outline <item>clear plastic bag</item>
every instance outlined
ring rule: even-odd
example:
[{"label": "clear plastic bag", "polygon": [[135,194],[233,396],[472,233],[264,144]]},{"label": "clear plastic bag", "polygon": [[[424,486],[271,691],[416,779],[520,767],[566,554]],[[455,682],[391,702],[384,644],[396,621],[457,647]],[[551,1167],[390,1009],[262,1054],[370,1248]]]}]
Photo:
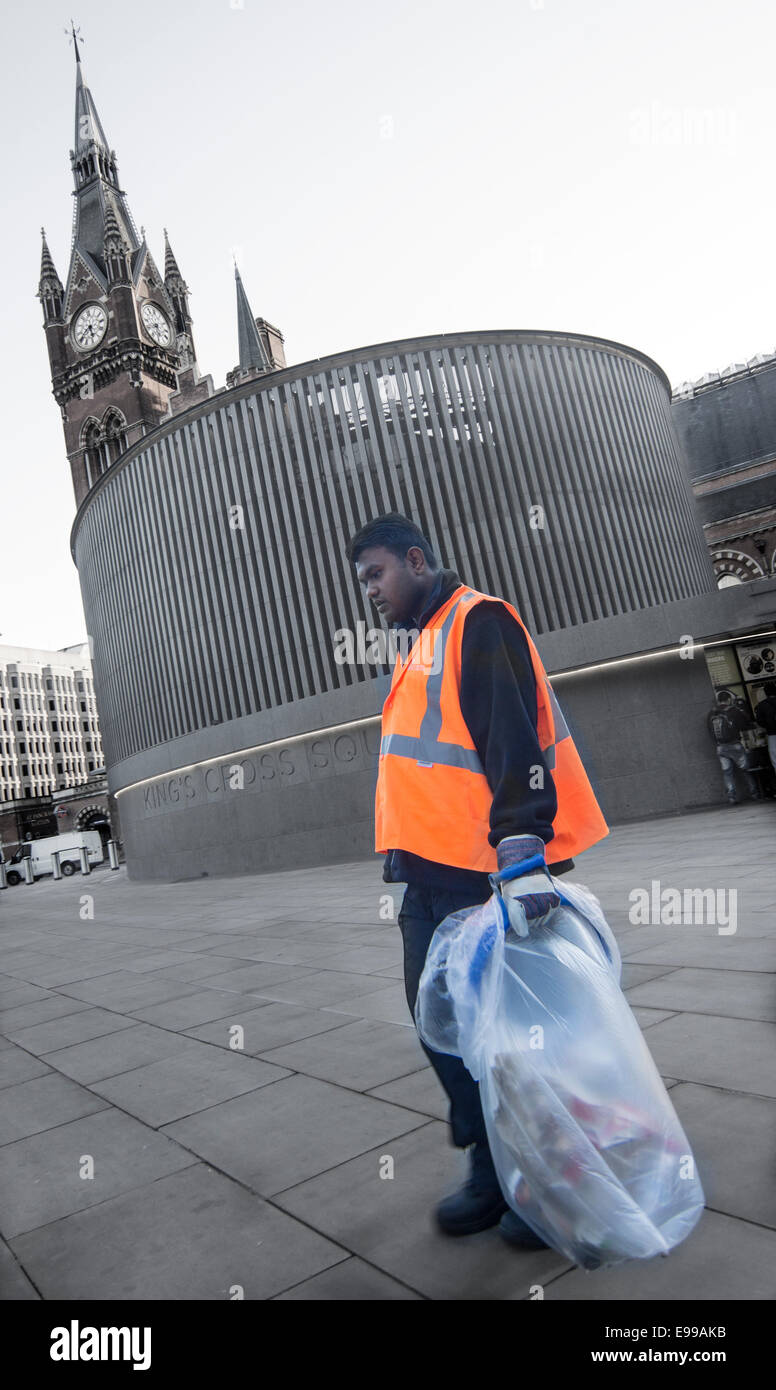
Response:
[{"label": "clear plastic bag", "polygon": [[562,904],[542,920],[525,923],[523,938],[510,929],[504,906],[497,894],[482,906],[449,915],[435,930],[420,982],[415,1014],[419,1035],[433,1050],[458,1055],[478,1082],[490,1146],[505,1201],[547,1244],[587,1270],[666,1253],[690,1234],[704,1207],[704,1195],[689,1145],[637,1022],[620,987],[622,958],[596,898],[584,886],[552,880]]}]

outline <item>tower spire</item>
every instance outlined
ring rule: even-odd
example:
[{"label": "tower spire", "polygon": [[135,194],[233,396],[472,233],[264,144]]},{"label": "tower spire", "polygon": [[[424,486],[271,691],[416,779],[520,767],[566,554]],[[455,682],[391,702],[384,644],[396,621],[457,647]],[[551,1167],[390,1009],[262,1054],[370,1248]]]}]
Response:
[{"label": "tower spire", "polygon": [[183,278],[170,244],[167,229],[164,228],[165,251],[164,268],[164,284],[175,310],[175,323],[178,347],[183,365],[191,365],[195,360],[195,351],[192,330],[192,320],[188,304],[188,287]]},{"label": "tower spire", "polygon": [[77,36],[80,32],[80,26],[76,28],[71,17],[71,25],[69,30],[65,29],[65,33],[69,35],[74,45],[75,56],[77,64],[80,64],[80,53],[79,53]]},{"label": "tower spire", "polygon": [[47,242],[44,228],[41,228],[42,242],[41,267],[38,293],[37,297],[41,300],[44,312],[44,322],[51,322],[61,318],[64,290],[55,267]]},{"label": "tower spire", "polygon": [[266,372],[272,369],[257,325],[252,313],[235,259],[235,271],[237,302],[239,357],[239,368],[241,372],[255,370]]},{"label": "tower spire", "polygon": [[77,43],[77,31],[73,25],[71,31],[76,53],[76,77],[74,143],[70,156],[74,179],[76,204],[73,249],[82,252],[87,265],[91,262],[103,275],[105,270],[103,254],[107,208],[112,201],[122,237],[133,257],[141,245],[124,193],[120,186],[115,152],[110,146],[93,97],[86,80]]}]

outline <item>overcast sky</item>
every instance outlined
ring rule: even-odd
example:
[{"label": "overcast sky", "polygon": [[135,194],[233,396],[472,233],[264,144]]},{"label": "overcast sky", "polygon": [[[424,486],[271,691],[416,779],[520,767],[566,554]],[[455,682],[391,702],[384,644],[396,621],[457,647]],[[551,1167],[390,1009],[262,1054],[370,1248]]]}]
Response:
[{"label": "overcast sky", "polygon": [[58,408],[53,400],[38,289],[41,224],[64,282],[70,254],[75,62],[64,29],[72,13],[83,34],[82,62],[133,212],[161,269],[165,225],[189,288],[199,364],[219,388],[237,360],[233,249],[254,311],[282,328],[289,364],[369,344],[420,334],[487,329],[563,329],[617,340],[650,354],[675,385],[776,347],[773,281],[774,20],[770,0],[395,0],[280,0],[137,0],[130,6],[87,0],[38,0],[4,14],[2,288],[2,542],[0,643],[55,648],[86,639],[86,624],[68,540],[75,504]]}]

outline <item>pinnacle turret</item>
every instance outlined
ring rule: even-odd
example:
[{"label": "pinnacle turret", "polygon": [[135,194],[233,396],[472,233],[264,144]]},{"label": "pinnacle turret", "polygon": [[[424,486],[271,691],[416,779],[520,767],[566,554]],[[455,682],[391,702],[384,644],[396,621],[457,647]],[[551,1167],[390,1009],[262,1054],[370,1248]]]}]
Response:
[{"label": "pinnacle turret", "polygon": [[235,271],[237,302],[239,358],[239,370],[243,372],[253,370],[266,372],[272,369],[257,325],[253,315],[240,275],[238,267],[235,262]]},{"label": "pinnacle turret", "polygon": [[44,321],[48,322],[61,318],[64,293],[64,289],[57,272],[47,243],[44,228],[41,228],[42,241],[41,268],[38,293],[37,297],[41,299],[44,311]]}]

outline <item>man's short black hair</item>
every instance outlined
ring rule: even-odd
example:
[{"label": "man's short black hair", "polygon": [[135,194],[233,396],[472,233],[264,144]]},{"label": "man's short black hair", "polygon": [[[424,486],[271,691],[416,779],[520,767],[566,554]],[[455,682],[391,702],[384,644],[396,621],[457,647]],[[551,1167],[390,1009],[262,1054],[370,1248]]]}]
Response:
[{"label": "man's short black hair", "polygon": [[721,689],[717,691],[717,701],[721,704],[726,704],[734,699],[733,698],[732,693],[726,689]]},{"label": "man's short black hair", "polygon": [[414,522],[399,513],[389,513],[378,517],[367,523],[353,536],[348,545],[348,559],[355,564],[363,551],[373,546],[382,546],[401,559],[405,559],[408,549],[416,545],[421,549],[429,566],[433,570],[438,569],[438,561],[428,539]]}]

